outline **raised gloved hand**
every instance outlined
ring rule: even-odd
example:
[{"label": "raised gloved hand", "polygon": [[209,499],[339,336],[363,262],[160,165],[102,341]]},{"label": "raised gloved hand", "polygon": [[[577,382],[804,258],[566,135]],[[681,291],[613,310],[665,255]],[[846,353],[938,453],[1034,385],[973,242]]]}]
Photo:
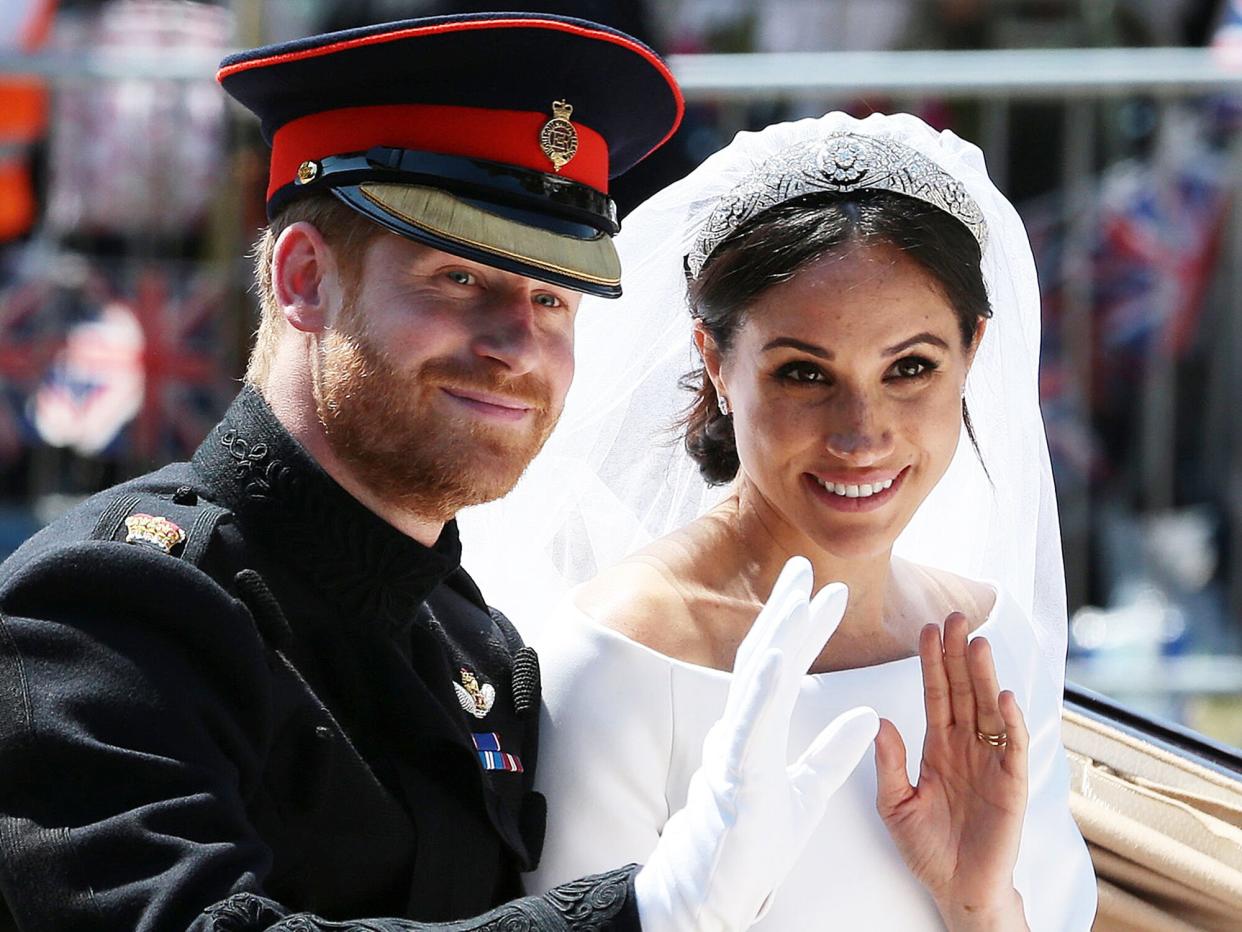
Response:
[{"label": "raised gloved hand", "polygon": [[705,738],[702,764],[690,781],[686,805],[666,822],[658,845],[635,879],[638,909],[644,932],[722,932],[748,928],[801,854],[806,842],[818,830],[828,799],[849,776],[876,735],[879,719],[872,709],[861,706],[843,714],[825,727],[791,766],[787,757],[789,727],[801,680],[844,615],[848,593],[844,584],[830,584],[809,601],[814,576],[808,560],[796,556],[785,565],[765,606],[738,651],[724,713]]}]

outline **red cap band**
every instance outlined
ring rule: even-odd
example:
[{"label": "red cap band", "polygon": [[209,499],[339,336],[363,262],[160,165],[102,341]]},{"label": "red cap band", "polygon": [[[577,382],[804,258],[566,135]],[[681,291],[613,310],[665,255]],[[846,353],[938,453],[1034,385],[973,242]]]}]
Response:
[{"label": "red cap band", "polygon": [[289,122],[274,133],[267,199],[282,187],[294,181],[298,168],[304,161],[364,151],[377,145],[488,160],[559,175],[607,194],[609,173],[608,149],[602,135],[573,120],[578,136],[577,154],[558,172],[540,146],[540,131],[552,114],[457,106],[408,104],[345,108],[311,114]]}]

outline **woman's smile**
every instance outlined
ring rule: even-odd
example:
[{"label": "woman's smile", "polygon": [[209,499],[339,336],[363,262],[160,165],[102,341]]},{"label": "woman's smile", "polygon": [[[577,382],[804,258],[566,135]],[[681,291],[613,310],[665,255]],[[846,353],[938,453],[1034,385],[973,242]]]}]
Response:
[{"label": "woman's smile", "polygon": [[846,481],[837,481],[810,473],[804,473],[803,478],[815,499],[838,511],[847,512],[868,512],[880,509],[896,497],[910,468],[906,467],[895,474],[891,472],[863,477],[846,477]]}]

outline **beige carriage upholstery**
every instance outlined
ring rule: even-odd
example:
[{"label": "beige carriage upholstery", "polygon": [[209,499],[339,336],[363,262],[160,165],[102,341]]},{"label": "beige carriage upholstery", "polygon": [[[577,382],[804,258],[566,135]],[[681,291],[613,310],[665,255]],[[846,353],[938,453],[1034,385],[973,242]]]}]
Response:
[{"label": "beige carriage upholstery", "polygon": [[1242,930],[1242,775],[1201,763],[1131,730],[1067,706],[1063,718],[1063,733],[1071,768],[1071,809],[1090,848],[1099,883],[1099,910],[1094,928],[1098,932],[1145,932],[1189,930]]}]

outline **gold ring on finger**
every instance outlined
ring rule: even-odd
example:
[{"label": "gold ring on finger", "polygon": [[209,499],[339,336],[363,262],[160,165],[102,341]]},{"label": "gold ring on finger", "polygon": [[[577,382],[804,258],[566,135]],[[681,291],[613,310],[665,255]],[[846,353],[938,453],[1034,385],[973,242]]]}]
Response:
[{"label": "gold ring on finger", "polygon": [[1006,748],[1008,740],[1007,732],[1002,732],[991,734],[976,730],[976,737],[993,748]]}]

